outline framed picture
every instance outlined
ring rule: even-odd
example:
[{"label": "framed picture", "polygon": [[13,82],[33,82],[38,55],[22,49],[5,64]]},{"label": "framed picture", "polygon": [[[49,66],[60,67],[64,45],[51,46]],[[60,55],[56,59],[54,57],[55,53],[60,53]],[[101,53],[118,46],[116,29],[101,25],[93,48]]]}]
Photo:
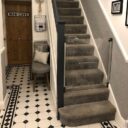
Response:
[{"label": "framed picture", "polygon": [[123,6],[123,0],[115,0],[117,1],[113,1],[111,5],[111,13],[114,14],[122,14]]},{"label": "framed picture", "polygon": [[126,14],[125,25],[128,26],[128,0],[127,1]]},{"label": "framed picture", "polygon": [[46,30],[46,16],[44,15],[35,15],[34,17],[35,27],[35,31],[38,32],[42,32]]}]

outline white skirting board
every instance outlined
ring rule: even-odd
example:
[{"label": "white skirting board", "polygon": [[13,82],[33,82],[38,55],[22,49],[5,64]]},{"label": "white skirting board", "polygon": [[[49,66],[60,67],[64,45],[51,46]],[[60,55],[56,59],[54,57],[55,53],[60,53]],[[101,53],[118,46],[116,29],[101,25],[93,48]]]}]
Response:
[{"label": "white skirting board", "polygon": [[5,108],[7,103],[8,95],[6,91],[6,84],[5,80],[6,82],[5,77],[6,77],[5,74],[5,47],[2,47],[0,50],[0,77],[1,75],[0,82],[1,82],[0,85],[0,92],[1,90],[0,95],[0,109],[4,109]]},{"label": "white skirting board", "polygon": [[128,127],[126,127],[128,123],[126,125],[126,121],[127,123],[128,121],[127,121],[123,118],[121,114],[117,103],[111,86],[109,83],[109,92],[110,90],[109,96],[109,100],[116,108],[116,114],[115,119],[116,123],[121,127],[119,128],[128,128]]}]

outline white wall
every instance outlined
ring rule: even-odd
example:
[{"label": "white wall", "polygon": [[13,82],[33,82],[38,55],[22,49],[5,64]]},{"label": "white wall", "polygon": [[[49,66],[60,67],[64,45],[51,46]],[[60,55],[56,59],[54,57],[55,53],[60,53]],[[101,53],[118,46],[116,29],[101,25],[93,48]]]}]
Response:
[{"label": "white wall", "polygon": [[50,82],[51,90],[53,98],[53,100],[56,107],[57,103],[57,33],[56,26],[55,22],[53,9],[52,6],[52,0],[47,0],[47,6],[46,4],[47,10],[47,18],[48,34],[48,39],[49,37],[48,41],[50,46]]},{"label": "white wall", "polygon": [[[47,40],[47,31],[41,32],[35,32],[34,27],[34,15],[38,15],[39,14],[38,11],[38,2],[37,4],[36,0],[32,0],[32,32],[33,38],[33,42],[39,40]],[[41,15],[46,15],[46,0],[44,0],[44,2],[42,4],[42,10]]]},{"label": "white wall", "polygon": [[3,17],[2,10],[3,12],[2,7],[2,1],[0,1],[0,108],[4,107],[4,103],[6,92],[5,76],[5,54],[4,39],[4,34],[3,21]]},{"label": "white wall", "polygon": [[112,15],[111,12],[111,4],[113,0],[99,0],[99,1],[101,4],[103,8],[101,9],[104,9],[110,24],[111,24],[111,26],[113,29],[113,31],[116,36],[118,40],[118,43],[120,44],[118,44],[121,49],[122,52],[126,60],[128,60],[128,39],[127,41],[128,35],[128,27],[125,26],[126,12],[126,10],[127,0],[122,0],[124,1],[123,6],[123,13],[118,15]]}]

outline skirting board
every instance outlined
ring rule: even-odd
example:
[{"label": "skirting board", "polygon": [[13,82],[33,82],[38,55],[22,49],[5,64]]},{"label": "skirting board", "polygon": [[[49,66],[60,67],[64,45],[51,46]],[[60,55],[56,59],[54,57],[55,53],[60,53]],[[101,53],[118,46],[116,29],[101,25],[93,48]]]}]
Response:
[{"label": "skirting board", "polygon": [[6,95],[4,99],[4,101],[0,101],[0,110],[6,109],[8,103],[9,97],[8,93],[6,93]]},{"label": "skirting board", "polygon": [[116,123],[121,127],[119,128],[128,128],[126,123],[128,122],[128,121],[127,121],[122,117],[118,106],[116,100],[112,89],[110,83],[109,86],[109,92],[110,90],[109,96],[109,100],[116,108],[116,114],[115,119]]}]

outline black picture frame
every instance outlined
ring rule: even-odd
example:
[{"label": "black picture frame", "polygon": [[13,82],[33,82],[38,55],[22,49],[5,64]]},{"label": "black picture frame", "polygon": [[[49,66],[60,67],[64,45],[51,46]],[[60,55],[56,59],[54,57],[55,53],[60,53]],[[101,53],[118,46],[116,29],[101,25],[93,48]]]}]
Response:
[{"label": "black picture frame", "polygon": [[126,26],[128,26],[128,0],[127,1],[126,12],[125,25]]},{"label": "black picture frame", "polygon": [[122,14],[123,6],[123,0],[115,0],[117,1],[113,1],[111,5],[111,14]]}]

